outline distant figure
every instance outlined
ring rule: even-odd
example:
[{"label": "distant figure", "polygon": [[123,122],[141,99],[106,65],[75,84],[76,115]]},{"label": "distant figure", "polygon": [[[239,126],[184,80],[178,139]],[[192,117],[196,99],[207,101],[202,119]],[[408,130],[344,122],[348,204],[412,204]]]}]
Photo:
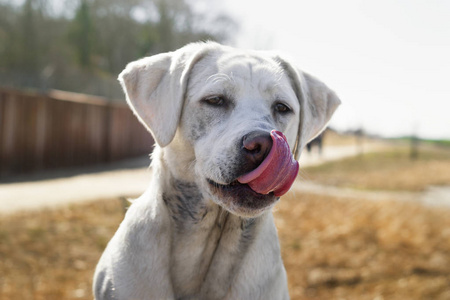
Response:
[{"label": "distant figure", "polygon": [[307,144],[307,150],[310,154],[311,152],[311,148],[316,145],[318,147],[319,155],[322,155],[322,145],[325,132],[324,130],[323,132]]}]

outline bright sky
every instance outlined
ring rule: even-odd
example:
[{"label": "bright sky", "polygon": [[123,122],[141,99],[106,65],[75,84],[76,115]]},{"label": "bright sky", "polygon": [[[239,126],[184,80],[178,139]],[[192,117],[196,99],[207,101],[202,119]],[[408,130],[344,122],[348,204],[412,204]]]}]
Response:
[{"label": "bright sky", "polygon": [[361,127],[368,132],[388,136],[410,135],[416,133],[421,137],[450,139],[450,0],[380,0],[376,1],[348,0],[339,1],[333,0],[228,0],[215,2],[241,23],[235,47],[282,50],[294,58],[300,68],[316,76],[337,92],[343,103],[330,124],[339,129],[355,129]]}]

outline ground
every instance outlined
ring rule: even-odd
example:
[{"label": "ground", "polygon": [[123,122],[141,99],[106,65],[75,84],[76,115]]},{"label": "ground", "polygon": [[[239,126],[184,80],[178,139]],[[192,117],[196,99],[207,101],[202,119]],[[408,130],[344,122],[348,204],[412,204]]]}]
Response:
[{"label": "ground", "polygon": [[[407,148],[397,146],[378,154],[363,153],[359,156],[303,169],[296,187],[282,198],[274,213],[279,234],[283,258],[288,275],[291,299],[450,299],[450,209],[445,206],[429,206],[419,201],[408,201],[396,199],[397,195],[421,195],[426,192],[428,184],[450,186],[446,172],[435,171],[444,166],[448,170],[450,159],[448,149],[425,148],[414,162],[409,159]],[[92,299],[91,292],[92,277],[95,266],[104,248],[123,218],[126,204],[119,196],[85,203],[65,205],[55,209],[19,212],[0,216],[0,299]],[[306,179],[320,188],[305,191],[299,187]],[[409,181],[406,185],[402,174],[409,174]],[[427,184],[419,187],[423,181],[427,179]],[[385,176],[385,181],[374,180]],[[333,193],[323,192],[331,188]]]}]

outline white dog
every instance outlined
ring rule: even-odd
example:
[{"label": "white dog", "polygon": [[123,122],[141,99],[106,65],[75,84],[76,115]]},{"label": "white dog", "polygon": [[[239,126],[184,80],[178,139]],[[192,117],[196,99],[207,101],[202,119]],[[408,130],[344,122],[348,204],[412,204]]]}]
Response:
[{"label": "white dog", "polygon": [[271,52],[243,51],[213,43],[199,43],[186,46],[174,52],[160,54],[130,63],[119,77],[129,104],[139,119],[151,132],[156,142],[151,164],[152,180],[148,190],[131,205],[122,223],[101,257],[95,273],[94,293],[97,299],[288,299],[287,278],[280,254],[278,239],[271,209],[292,184],[298,169],[297,159],[304,145],[321,132],[340,102],[335,93],[317,79],[297,69],[285,58]]}]

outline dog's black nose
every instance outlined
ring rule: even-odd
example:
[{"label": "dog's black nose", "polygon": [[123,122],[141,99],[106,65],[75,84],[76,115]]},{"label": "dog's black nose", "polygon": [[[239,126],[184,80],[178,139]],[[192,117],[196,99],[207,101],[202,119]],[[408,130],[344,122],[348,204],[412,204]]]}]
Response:
[{"label": "dog's black nose", "polygon": [[269,132],[263,131],[254,131],[245,135],[242,140],[242,149],[243,153],[246,163],[246,168],[250,170],[256,169],[264,160],[269,153],[272,147],[273,142]]}]

